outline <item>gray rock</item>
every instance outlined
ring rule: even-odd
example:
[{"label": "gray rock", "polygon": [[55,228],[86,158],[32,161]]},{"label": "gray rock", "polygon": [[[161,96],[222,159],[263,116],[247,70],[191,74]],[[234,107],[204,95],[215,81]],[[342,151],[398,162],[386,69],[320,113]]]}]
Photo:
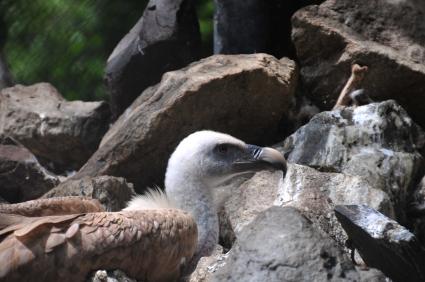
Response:
[{"label": "gray rock", "polygon": [[0,144],[0,197],[4,198],[7,202],[14,203],[35,199],[47,192],[59,183],[59,179],[53,174],[44,169],[39,163],[32,153],[23,147],[14,145],[4,145]]},{"label": "gray rock", "polygon": [[413,231],[416,237],[420,240],[423,245],[425,245],[425,175],[416,187],[412,200],[409,204],[407,208],[408,212],[408,217],[409,225]]},{"label": "gray rock", "polygon": [[347,206],[337,206],[335,210],[338,219],[346,231],[352,243],[353,247],[357,249],[368,266],[375,267],[379,269],[395,282],[412,281],[425,281],[425,251],[413,234],[404,227],[371,208],[363,205],[349,205]]},{"label": "gray rock", "polygon": [[162,183],[166,165],[169,156],[179,141],[196,130],[211,129],[231,134],[247,142],[258,144],[270,143],[278,136],[280,122],[290,105],[294,94],[297,76],[295,63],[287,59],[278,60],[269,55],[261,54],[230,56],[216,55],[195,63],[186,68],[165,74],[160,84],[146,90],[126,111],[116,122],[104,137],[98,150],[81,170],[75,175],[74,179],[86,176],[109,175],[120,176],[135,184],[135,189],[140,192],[148,186]]},{"label": "gray rock", "polygon": [[277,196],[274,204],[280,206],[289,206],[297,208],[305,216],[318,226],[322,230],[328,234],[342,246],[345,244],[347,237],[336,218],[333,211],[335,205],[358,204],[364,204],[372,207],[388,215],[395,219],[394,208],[387,194],[381,190],[376,189],[372,186],[363,177],[339,173],[330,173],[320,172],[310,167],[293,164],[288,166],[288,170],[285,178],[282,184],[278,186]]},{"label": "gray rock", "polygon": [[251,222],[261,212],[273,206],[289,206],[297,208],[302,214],[312,221],[315,225],[328,234],[342,246],[344,245],[347,237],[336,218],[333,211],[335,205],[350,204],[366,204],[394,218],[395,214],[393,205],[386,193],[373,187],[363,177],[338,173],[321,172],[309,167],[295,164],[289,164],[285,179],[280,172],[260,172],[231,192],[224,202],[224,209],[219,213],[220,223],[220,236],[223,246],[231,246],[245,226]]},{"label": "gray rock", "polygon": [[213,276],[212,281],[359,281],[359,274],[349,260],[330,238],[325,237],[312,227],[311,223],[294,208],[273,207],[261,213],[251,224],[243,229],[227,260],[226,265]]},{"label": "gray rock", "polygon": [[85,102],[77,101],[67,102],[57,91],[54,87],[46,83],[40,83],[27,87],[20,85],[4,89],[0,93],[0,137],[9,136],[18,141],[31,151],[38,158],[44,159],[48,163],[53,162],[53,167],[71,170],[81,167],[96,149],[101,138],[108,128],[109,116],[109,110],[107,104],[103,102]]},{"label": "gray rock", "polygon": [[137,280],[129,277],[125,273],[120,270],[116,270],[110,271],[112,270],[106,271],[108,270],[96,270],[86,282],[137,282]]},{"label": "gray rock", "polygon": [[147,88],[159,82],[165,72],[183,67],[190,63],[199,59],[201,38],[195,8],[192,1],[186,0],[150,0],[141,18],[116,47],[108,60],[105,72],[105,78],[111,97],[111,108],[115,119]]},{"label": "gray rock", "polygon": [[86,177],[76,180],[67,180],[45,194],[42,198],[47,198],[67,196],[84,196],[98,199],[107,211],[118,211],[124,208],[128,202],[135,193],[131,183],[127,183],[125,179],[117,177],[107,176],[101,176],[97,177]]},{"label": "gray rock", "polygon": [[301,79],[305,92],[324,109],[331,109],[350,74],[350,65],[355,62],[367,65],[369,70],[362,84],[373,100],[396,99],[421,126],[425,126],[425,40],[423,35],[425,31],[425,2],[414,0],[379,0],[375,1],[361,0],[357,1],[345,0],[329,0],[318,6],[309,6],[298,11],[292,19],[293,29],[293,39],[301,67]]},{"label": "gray rock", "polygon": [[423,146],[423,131],[413,122],[402,108],[394,101],[389,101],[371,104],[354,108],[347,108],[330,112],[323,112],[317,115],[306,125],[287,138],[281,150],[286,154],[289,162],[310,166],[325,172],[338,172],[350,175],[362,177],[372,187],[387,193],[394,208],[396,217],[403,219],[405,215],[404,208],[421,170],[423,169],[423,158],[418,152]]},{"label": "gray rock", "polygon": [[272,172],[268,171],[263,171],[255,174],[254,176],[235,188],[229,189],[228,187],[224,188],[230,192],[225,196],[221,196],[226,199],[223,202],[223,209],[219,212],[220,226],[220,239],[222,244],[227,247],[232,246],[235,240],[246,225],[253,221],[259,213],[273,206],[278,196],[278,192],[279,188],[282,184],[283,179],[281,171]]},{"label": "gray rock", "polygon": [[225,265],[228,254],[223,254],[223,248],[218,244],[215,249],[211,255],[207,257],[202,257],[199,261],[195,269],[187,279],[188,282],[206,282],[210,281],[215,272],[216,272]]}]

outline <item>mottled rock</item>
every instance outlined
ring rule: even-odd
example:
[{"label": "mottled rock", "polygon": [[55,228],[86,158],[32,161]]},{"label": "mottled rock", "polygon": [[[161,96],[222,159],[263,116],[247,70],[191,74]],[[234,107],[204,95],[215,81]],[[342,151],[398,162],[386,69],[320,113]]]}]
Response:
[{"label": "mottled rock", "polygon": [[261,212],[273,206],[278,196],[278,190],[282,183],[283,179],[281,171],[272,172],[270,171],[263,171],[257,173],[251,178],[235,188],[232,189],[223,202],[223,209],[219,212],[220,226],[220,239],[222,244],[227,247],[231,247],[242,229],[253,220]]},{"label": "mottled rock", "polygon": [[293,39],[301,66],[301,79],[305,92],[324,109],[332,108],[345,82],[350,74],[350,66],[354,62],[369,66],[369,71],[362,84],[373,100],[395,99],[407,110],[414,120],[422,126],[425,126],[425,40],[423,35],[425,31],[425,2],[410,0],[380,0],[374,1],[329,0],[318,6],[309,6],[298,11],[292,19],[293,29]]},{"label": "mottled rock", "polygon": [[119,270],[108,271],[106,270],[99,270],[94,272],[91,276],[86,282],[137,282],[137,280],[129,277],[123,271]]},{"label": "mottled rock", "polygon": [[96,149],[103,135],[108,128],[109,116],[109,110],[107,104],[103,102],[87,102],[77,101],[67,102],[57,91],[54,87],[46,83],[40,83],[27,87],[20,85],[4,89],[0,93],[0,136],[10,136],[25,146],[38,158],[44,159],[48,163],[53,163],[55,168],[74,169],[81,167]]},{"label": "mottled rock", "polygon": [[388,218],[382,214],[369,207],[362,205],[350,205],[348,206],[337,206],[335,210],[338,219],[346,231],[352,243],[353,247],[357,249],[368,266],[375,267],[380,270],[395,282],[412,281],[425,281],[425,251],[413,234],[395,221]]},{"label": "mottled rock", "polygon": [[0,196],[8,202],[13,203],[35,199],[47,192],[59,183],[59,179],[53,174],[49,172],[41,166],[33,154],[23,147],[14,145],[4,145],[0,144]]},{"label": "mottled rock", "polygon": [[393,204],[386,193],[373,187],[363,177],[339,173],[333,173],[321,172],[309,167],[290,163],[284,179],[281,172],[260,172],[250,179],[235,189],[232,189],[231,193],[224,202],[224,209],[219,213],[220,223],[220,235],[221,243],[225,246],[231,246],[245,226],[251,222],[259,213],[273,206],[290,206],[298,209],[318,227],[337,241],[340,245],[344,245],[347,237],[337,220],[333,211],[335,205],[344,204],[366,204],[394,218],[395,217]]},{"label": "mottled rock", "polygon": [[219,244],[217,246],[211,255],[207,257],[202,257],[199,261],[195,269],[192,274],[188,277],[187,282],[206,282],[210,281],[213,274],[225,265],[226,260],[228,256],[228,253],[224,254],[223,249]]},{"label": "mottled rock", "polygon": [[124,208],[128,202],[135,193],[132,184],[128,182],[123,178],[108,176],[100,176],[98,177],[86,177],[76,180],[67,180],[45,194],[42,198],[47,198],[69,196],[83,196],[98,199],[107,211],[118,211]]},{"label": "mottled rock", "polygon": [[360,276],[348,258],[335,244],[331,239],[325,237],[312,227],[311,223],[294,208],[273,207],[261,213],[252,223],[244,228],[230,253],[225,266],[214,274],[212,281],[359,281]]},{"label": "mottled rock", "polygon": [[159,82],[165,72],[183,67],[190,63],[199,59],[201,42],[198,21],[193,1],[185,0],[150,0],[141,18],[116,47],[108,60],[105,72],[105,78],[111,97],[111,108],[115,119],[147,88]]},{"label": "mottled rock", "polygon": [[416,236],[421,242],[425,246],[425,175],[416,188],[412,200],[408,206],[408,218],[411,228]]},{"label": "mottled rock", "polygon": [[85,176],[111,175],[124,177],[135,185],[136,191],[142,191],[148,186],[162,183],[167,161],[178,142],[191,133],[203,129],[210,129],[228,133],[248,142],[259,144],[272,143],[279,135],[279,125],[293,98],[297,75],[295,63],[287,59],[278,60],[265,54],[227,56],[221,55],[213,56],[195,63],[186,68],[165,74],[160,84],[146,90],[115,123],[103,139],[98,150],[81,170],[75,175],[73,179]]},{"label": "mottled rock", "polygon": [[305,216],[318,226],[322,230],[328,234],[342,246],[343,246],[347,238],[345,233],[337,220],[333,211],[335,205],[360,204],[364,204],[372,207],[394,218],[394,208],[387,194],[381,190],[376,189],[369,184],[367,180],[359,176],[340,173],[330,173],[320,172],[310,167],[293,164],[288,166],[287,174],[282,184],[278,186],[277,196],[274,204],[281,206],[289,206],[297,208]]},{"label": "mottled rock", "polygon": [[345,109],[319,113],[306,125],[302,127],[286,139],[282,150],[285,154],[289,162],[310,166],[324,172],[338,172],[350,175],[362,177],[371,187],[381,190],[388,194],[394,209],[396,217],[402,219],[405,215],[404,208],[423,167],[423,158],[418,151],[423,147],[424,133],[395,101],[390,100],[384,102],[371,104],[354,108],[349,107]]}]

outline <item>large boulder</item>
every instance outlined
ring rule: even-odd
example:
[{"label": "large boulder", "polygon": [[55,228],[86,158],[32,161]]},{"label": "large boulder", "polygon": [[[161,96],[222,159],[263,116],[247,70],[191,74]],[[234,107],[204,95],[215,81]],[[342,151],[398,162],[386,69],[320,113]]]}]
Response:
[{"label": "large boulder", "polygon": [[363,178],[369,186],[384,192],[388,195],[392,203],[397,218],[403,220],[405,216],[405,207],[423,168],[423,158],[419,152],[423,148],[424,133],[394,100],[371,104],[355,108],[350,107],[342,110],[318,113],[307,125],[302,127],[285,140],[282,150],[287,156],[289,162],[309,166],[325,172],[338,172]]},{"label": "large boulder", "polygon": [[293,164],[288,167],[287,174],[282,184],[278,186],[276,198],[274,204],[280,206],[290,206],[296,208],[322,230],[328,234],[343,247],[347,239],[346,233],[341,227],[333,211],[336,205],[360,204],[369,206],[384,213],[395,219],[394,207],[388,195],[384,191],[374,188],[365,178],[348,174],[321,172],[309,167],[300,165]]},{"label": "large boulder", "polygon": [[310,6],[302,9],[295,14],[292,21],[293,25],[293,39],[301,66],[301,78],[306,93],[324,109],[332,108],[345,82],[350,74],[350,66],[354,61],[368,66],[369,70],[363,82],[363,86],[371,97],[376,100],[395,99],[407,110],[414,120],[422,126],[425,126],[425,41],[423,35],[425,31],[425,1],[403,0],[394,1],[382,0],[371,1],[365,0],[354,1],[348,0],[329,0],[318,6]]},{"label": "large boulder", "polygon": [[105,102],[87,102],[77,101],[67,102],[54,87],[47,83],[40,83],[28,87],[20,85],[4,89],[0,93],[0,137],[9,136],[18,141],[31,151],[39,160],[44,160],[46,164],[53,163],[52,167],[58,170],[70,170],[80,168],[97,148],[99,142],[109,125],[109,108]]},{"label": "large boulder", "polygon": [[231,192],[224,202],[224,207],[220,214],[220,236],[222,243],[226,246],[231,246],[245,226],[252,222],[258,214],[273,206],[295,207],[305,216],[311,220],[315,225],[328,234],[340,244],[344,245],[347,237],[337,220],[333,212],[335,205],[354,204],[362,204],[370,206],[390,216],[395,219],[394,206],[386,192],[373,188],[363,177],[340,173],[321,172],[317,170],[303,165],[289,164],[286,175],[283,179],[281,172],[260,172]]},{"label": "large boulder", "polygon": [[45,194],[44,194],[42,198],[47,198],[69,196],[81,196],[88,197],[99,200],[99,201],[107,211],[118,211],[126,207],[127,202],[135,195],[133,185],[122,178],[109,176],[101,176],[93,178],[87,177],[76,180],[71,180],[63,182]]},{"label": "large boulder", "polygon": [[[315,229],[308,220],[293,208],[273,207],[259,214],[254,221],[243,229],[227,260],[225,266],[217,271],[212,277],[212,281],[365,281],[346,255],[340,250],[334,242]],[[386,281],[378,273],[373,281]]]},{"label": "large boulder", "polygon": [[159,82],[165,72],[183,67],[199,58],[201,40],[197,16],[193,1],[187,0],[151,0],[147,5],[142,17],[116,47],[108,59],[105,74],[105,79],[111,98],[111,108],[116,119],[146,88]]},{"label": "large boulder", "polygon": [[425,281],[425,250],[414,235],[406,228],[373,209],[367,206],[359,205],[336,206],[335,212],[338,219],[350,238],[352,247],[358,250],[364,260],[369,266],[378,268],[385,274],[395,282],[412,281]]},{"label": "large boulder", "polygon": [[10,144],[4,145],[0,143],[0,197],[11,203],[15,203],[35,199],[39,197],[51,189],[59,183],[59,179],[54,175],[43,168],[39,163],[33,154],[24,147]]},{"label": "large boulder", "polygon": [[288,59],[279,60],[265,54],[227,56],[221,55],[213,56],[195,63],[186,68],[165,74],[160,84],[146,90],[115,123],[104,137],[98,150],[74,177],[106,175],[120,176],[135,184],[136,191],[142,191],[149,185],[162,183],[168,158],[180,140],[196,130],[210,129],[228,133],[248,142],[262,144],[274,142],[279,136],[279,127],[292,102],[296,83],[297,75],[295,63]]},{"label": "large boulder", "polygon": [[242,184],[225,199],[223,210],[220,214],[221,238],[225,245],[231,245],[242,229],[248,224],[261,212],[274,205],[295,207],[324,231],[343,245],[347,237],[337,221],[333,211],[335,205],[358,204],[368,205],[394,219],[406,220],[406,207],[423,168],[423,158],[418,152],[424,139],[422,130],[414,124],[401,107],[393,101],[388,101],[354,108],[348,108],[317,114],[311,121],[275,147],[286,155],[289,163],[285,178],[278,172],[261,172]]}]

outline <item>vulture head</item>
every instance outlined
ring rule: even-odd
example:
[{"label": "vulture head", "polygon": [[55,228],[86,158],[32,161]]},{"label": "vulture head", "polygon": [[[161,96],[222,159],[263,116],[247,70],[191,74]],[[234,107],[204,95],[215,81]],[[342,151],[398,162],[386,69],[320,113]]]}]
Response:
[{"label": "vulture head", "polygon": [[196,264],[200,257],[210,255],[218,242],[219,227],[215,195],[214,190],[233,178],[261,170],[282,170],[284,175],[286,171],[286,162],[282,154],[273,148],[265,148],[249,144],[229,135],[212,131],[199,131],[190,135],[181,141],[169,159],[165,179],[165,189],[168,201],[178,208],[189,212],[194,218],[197,224],[198,234],[197,250],[191,264]]},{"label": "vulture head", "polygon": [[229,135],[217,132],[204,130],[196,132],[190,135],[181,141],[169,159],[165,180],[165,184],[167,191],[174,188],[178,183],[181,185],[190,181],[195,181],[203,186],[210,188],[220,187],[223,184],[234,177],[255,172],[262,170],[282,170],[285,174],[286,170],[286,162],[282,154],[273,148],[263,147],[247,144],[240,140]]}]

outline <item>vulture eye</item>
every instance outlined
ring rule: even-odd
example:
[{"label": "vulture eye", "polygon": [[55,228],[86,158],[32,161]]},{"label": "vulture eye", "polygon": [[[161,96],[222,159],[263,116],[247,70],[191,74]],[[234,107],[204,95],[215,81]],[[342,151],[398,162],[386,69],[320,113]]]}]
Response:
[{"label": "vulture eye", "polygon": [[217,144],[216,150],[221,154],[226,154],[228,151],[228,145],[226,144],[219,144],[218,146]]}]

